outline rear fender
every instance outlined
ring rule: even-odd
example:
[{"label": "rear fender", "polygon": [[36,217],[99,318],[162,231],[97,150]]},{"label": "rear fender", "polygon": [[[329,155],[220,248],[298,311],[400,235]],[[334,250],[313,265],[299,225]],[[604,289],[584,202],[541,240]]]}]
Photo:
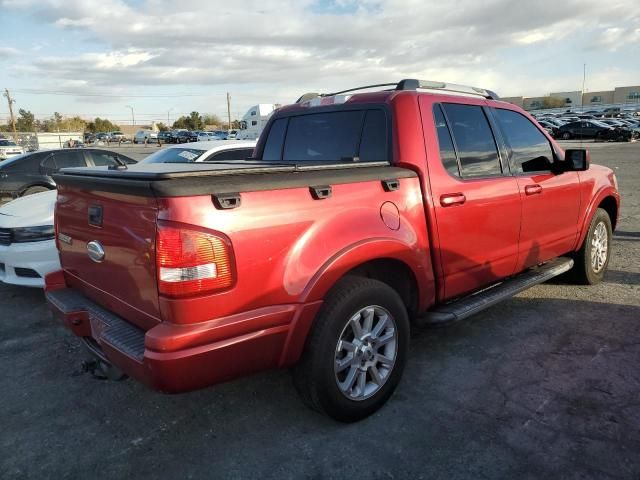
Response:
[{"label": "rear fender", "polygon": [[417,289],[418,311],[423,311],[435,302],[435,286],[430,257],[428,249],[421,250],[413,248],[393,238],[368,238],[344,248],[328,260],[311,279],[302,293],[301,300],[304,304],[294,319],[285,346],[280,362],[280,367],[294,365],[299,359],[303,351],[307,336],[325,297],[331,288],[343,277],[355,268],[374,260],[391,259],[399,261],[405,264],[413,274]]}]

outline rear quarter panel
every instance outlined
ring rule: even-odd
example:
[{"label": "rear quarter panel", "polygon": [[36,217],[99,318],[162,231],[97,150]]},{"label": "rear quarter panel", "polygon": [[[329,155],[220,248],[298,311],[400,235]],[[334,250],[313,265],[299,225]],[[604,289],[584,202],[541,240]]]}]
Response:
[{"label": "rear quarter panel", "polygon": [[[215,210],[210,196],[159,199],[159,219],[201,226],[223,233],[229,237],[233,246],[237,275],[236,286],[229,291],[197,298],[176,300],[160,297],[161,317],[176,323],[193,323],[271,305],[311,302],[321,299],[340,277],[353,268],[369,260],[381,258],[391,258],[405,262],[413,272],[419,289],[424,292],[433,291],[429,246],[419,181],[414,177],[400,179],[400,190],[385,193],[380,180],[334,185],[331,199],[313,200],[307,187],[242,193],[242,206],[232,210]],[[396,222],[391,228],[382,220],[381,209],[386,202],[385,209],[398,210]]]}]

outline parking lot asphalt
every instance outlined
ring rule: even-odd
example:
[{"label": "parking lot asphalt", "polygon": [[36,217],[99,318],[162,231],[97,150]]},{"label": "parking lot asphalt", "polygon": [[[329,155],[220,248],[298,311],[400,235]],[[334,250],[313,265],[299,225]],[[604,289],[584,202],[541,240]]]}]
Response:
[{"label": "parking lot asphalt", "polygon": [[203,478],[440,478],[453,479],[504,478],[560,478],[567,479],[640,478],[640,144],[591,144],[593,161],[615,169],[623,198],[622,216],[613,240],[613,253],[605,281],[596,287],[572,286],[561,280],[535,287],[464,322],[444,328],[414,331],[410,358],[402,382],[387,406],[360,424],[343,425],[312,412],[299,401],[287,371],[269,372],[188,394],[169,396],[154,392],[133,381],[103,382],[81,372],[80,363],[87,357],[77,340],[49,316],[41,291],[0,285],[0,477],[5,478]]}]

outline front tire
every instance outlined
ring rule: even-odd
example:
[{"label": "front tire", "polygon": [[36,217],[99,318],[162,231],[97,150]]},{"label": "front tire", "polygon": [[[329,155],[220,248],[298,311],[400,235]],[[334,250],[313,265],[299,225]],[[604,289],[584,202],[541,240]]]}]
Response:
[{"label": "front tire", "polygon": [[316,318],[300,361],[293,371],[294,384],[305,402],[312,408],[342,422],[354,422],[369,416],[382,407],[393,393],[400,380],[406,363],[409,345],[409,321],[406,307],[397,292],[383,282],[363,277],[348,276],[337,283],[327,296]]},{"label": "front tire", "polygon": [[582,246],[575,257],[575,264],[572,270],[572,276],[577,283],[587,285],[593,285],[601,282],[607,269],[610,257],[611,248],[612,230],[611,220],[607,212],[604,209],[598,208],[590,224],[589,229]]}]

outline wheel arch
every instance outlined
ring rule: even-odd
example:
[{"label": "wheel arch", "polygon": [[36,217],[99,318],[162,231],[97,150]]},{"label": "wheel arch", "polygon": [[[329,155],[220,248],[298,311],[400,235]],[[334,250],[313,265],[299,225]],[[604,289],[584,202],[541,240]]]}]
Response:
[{"label": "wheel arch", "polygon": [[604,209],[610,217],[612,228],[614,232],[617,225],[620,205],[619,204],[619,196],[612,186],[601,190],[594,197],[587,210],[582,223],[578,240],[576,243],[575,250],[578,250],[582,245],[585,239],[589,229],[589,227],[596,212],[600,208]]},{"label": "wheel arch", "polygon": [[280,361],[280,366],[290,366],[298,361],[302,353],[312,326],[322,305],[323,299],[340,280],[349,275],[357,275],[376,279],[385,283],[398,292],[411,316],[427,309],[435,300],[435,282],[430,258],[427,252],[412,249],[406,245],[392,239],[372,239],[352,246],[325,263],[308,284],[301,298],[303,304],[295,318]]}]

